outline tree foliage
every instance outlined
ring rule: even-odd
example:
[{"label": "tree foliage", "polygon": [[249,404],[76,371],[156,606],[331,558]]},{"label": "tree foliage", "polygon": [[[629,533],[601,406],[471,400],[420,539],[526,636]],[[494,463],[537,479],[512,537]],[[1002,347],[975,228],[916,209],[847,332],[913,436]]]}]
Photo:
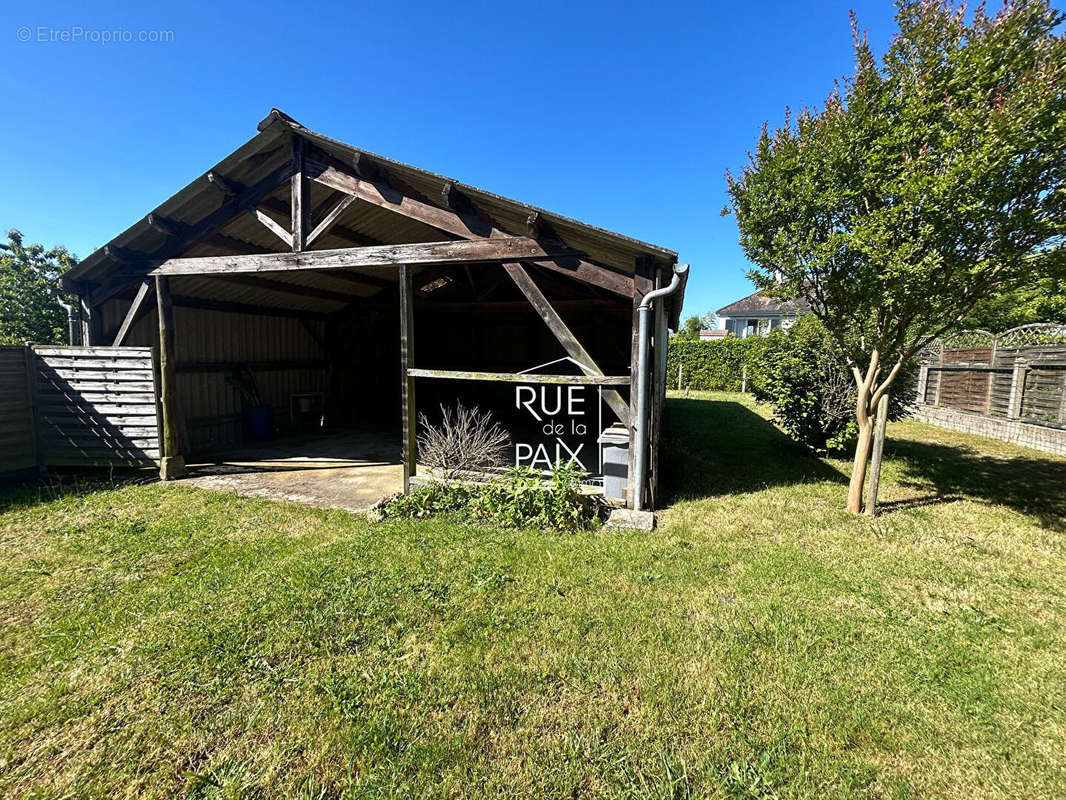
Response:
[{"label": "tree foliage", "polygon": [[832,92],[822,109],[806,109],[772,133],[766,126],[741,176],[726,176],[743,248],[756,267],[750,277],[772,295],[783,298],[805,296],[847,358],[858,392],[855,410],[859,433],[848,506],[859,510],[873,427],[873,410],[902,367],[929,340],[959,325],[979,301],[1062,268],[1066,221],[1066,39],[1055,30],[1064,17],[1044,0],[1017,0],[993,16],[978,7],[968,22],[966,12],[948,0],[902,0],[897,6],[898,33],[880,63],[855,25],[855,72]]},{"label": "tree foliage", "polygon": [[60,302],[74,302],[68,298],[64,301],[58,280],[75,262],[75,258],[63,246],[45,250],[41,244],[24,245],[22,233],[17,230],[8,230],[8,243],[0,245],[0,344],[17,344],[27,341],[44,344],[63,344],[68,340],[67,314]]},{"label": "tree foliage", "polygon": [[[815,315],[802,316],[786,331],[778,329],[762,339],[765,344],[757,353],[751,373],[758,377],[751,385],[754,398],[772,407],[775,420],[787,434],[818,454],[838,453],[854,443],[858,430],[854,412],[857,391],[846,357],[832,335]],[[906,369],[891,396],[890,418],[899,419],[904,415],[907,395],[902,384],[913,385],[914,369]]]},{"label": "tree foliage", "polygon": [[692,315],[688,317],[684,320],[680,330],[677,331],[676,337],[682,340],[693,341],[699,340],[699,332],[701,328],[699,316]]},{"label": "tree foliage", "polygon": [[960,324],[963,329],[982,329],[997,333],[1022,325],[1041,322],[1066,323],[1066,277],[1057,275],[1047,275],[1021,287],[1001,292],[978,302]]}]

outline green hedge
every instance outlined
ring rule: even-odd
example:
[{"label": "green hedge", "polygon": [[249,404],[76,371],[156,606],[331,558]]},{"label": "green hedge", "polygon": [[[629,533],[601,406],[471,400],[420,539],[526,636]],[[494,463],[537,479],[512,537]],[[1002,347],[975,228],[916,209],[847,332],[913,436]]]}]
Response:
[{"label": "green hedge", "polygon": [[732,336],[712,341],[684,340],[676,337],[669,342],[667,364],[667,387],[673,389],[678,388],[678,368],[682,369],[681,387],[699,390],[728,391],[740,391],[743,369],[747,367],[748,385],[749,391],[760,379],[760,370],[757,365],[759,357],[766,348],[769,340],[765,337],[736,338]]}]

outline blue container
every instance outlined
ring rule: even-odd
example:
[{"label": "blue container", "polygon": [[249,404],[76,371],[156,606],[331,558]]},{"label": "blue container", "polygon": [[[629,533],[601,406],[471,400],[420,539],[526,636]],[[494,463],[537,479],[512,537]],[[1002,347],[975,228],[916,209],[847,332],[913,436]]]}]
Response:
[{"label": "blue container", "polygon": [[273,409],[269,406],[256,406],[247,408],[245,413],[248,436],[255,441],[266,441],[272,438],[274,427]]}]

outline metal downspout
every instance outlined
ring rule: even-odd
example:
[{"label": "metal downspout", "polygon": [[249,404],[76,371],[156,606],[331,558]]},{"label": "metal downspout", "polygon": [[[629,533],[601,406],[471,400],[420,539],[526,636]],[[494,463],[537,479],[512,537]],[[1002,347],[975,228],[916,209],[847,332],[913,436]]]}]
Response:
[{"label": "metal downspout", "polygon": [[648,431],[647,397],[648,393],[648,319],[652,304],[656,300],[675,293],[678,289],[682,288],[687,280],[689,265],[674,265],[672,278],[668,286],[646,293],[638,308],[639,323],[638,342],[638,376],[636,406],[634,474],[634,487],[633,510],[642,510],[644,505],[644,485],[646,481],[646,462]]}]

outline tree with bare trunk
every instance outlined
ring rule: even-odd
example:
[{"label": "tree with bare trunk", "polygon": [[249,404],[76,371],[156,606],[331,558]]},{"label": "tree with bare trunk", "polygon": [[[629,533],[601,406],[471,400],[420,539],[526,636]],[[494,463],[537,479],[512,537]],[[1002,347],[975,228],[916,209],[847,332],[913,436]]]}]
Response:
[{"label": "tree with bare trunk", "polygon": [[1056,30],[1065,17],[1043,0],[1009,1],[997,15],[988,15],[982,6],[970,12],[948,0],[904,0],[896,5],[899,31],[879,63],[853,18],[855,72],[837,85],[821,109],[806,109],[771,133],[766,126],[741,176],[726,175],[744,252],[756,266],[749,276],[764,290],[778,298],[805,297],[845,352],[857,390],[855,411],[858,433],[847,508],[859,513],[873,439],[876,407],[906,363],[933,339],[957,326],[978,301],[1041,276],[1066,274],[1066,38]]}]

